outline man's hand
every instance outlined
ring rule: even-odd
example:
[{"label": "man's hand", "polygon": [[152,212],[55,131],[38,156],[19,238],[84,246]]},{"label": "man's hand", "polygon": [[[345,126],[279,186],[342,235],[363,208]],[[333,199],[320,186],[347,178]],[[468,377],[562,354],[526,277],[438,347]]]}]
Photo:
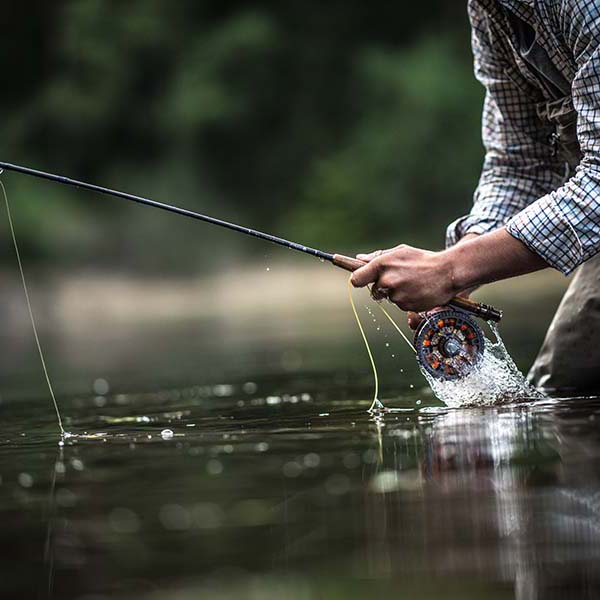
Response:
[{"label": "man's hand", "polygon": [[[423,319],[422,313],[413,312],[412,310],[407,313],[407,322],[409,326],[412,330],[416,330],[419,326]],[[466,290],[463,290],[458,293],[456,297],[469,298],[472,293],[479,288],[473,287]],[[480,234],[472,233],[468,233],[461,238],[458,242],[460,244],[479,237]]]},{"label": "man's hand", "polygon": [[431,252],[402,245],[387,251],[356,256],[368,263],[353,273],[352,282],[355,287],[362,287],[374,283],[375,297],[386,297],[405,311],[422,312],[443,305],[461,292],[488,283],[536,271],[548,267],[545,261],[502,228],[494,232],[475,237],[442,252]]},{"label": "man's hand", "polygon": [[404,310],[409,311],[427,310],[445,303],[455,296],[457,291],[453,284],[453,275],[449,270],[452,266],[443,252],[437,253],[401,245],[392,249],[367,255],[357,255],[358,259],[367,261],[366,265],[353,273],[352,284],[356,287],[363,287],[373,282],[373,295],[375,299],[387,298]]}]

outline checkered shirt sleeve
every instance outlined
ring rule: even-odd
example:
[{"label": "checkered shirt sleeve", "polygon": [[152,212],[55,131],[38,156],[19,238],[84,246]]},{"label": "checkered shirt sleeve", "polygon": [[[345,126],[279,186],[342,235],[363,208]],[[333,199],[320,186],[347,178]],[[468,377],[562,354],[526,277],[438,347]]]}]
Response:
[{"label": "checkered shirt sleeve", "polygon": [[537,117],[535,97],[536,92],[520,75],[502,48],[506,42],[495,36],[485,13],[475,0],[469,0],[476,77],[486,88],[482,130],[486,155],[483,169],[470,214],[459,219],[448,227],[447,242],[450,246],[468,233],[486,233],[505,226],[510,234],[521,241],[553,267],[567,275],[600,250],[600,4],[589,0],[562,0],[557,18],[568,46],[572,51],[577,67],[572,89],[574,106],[578,113],[578,137],[584,157],[572,178],[564,184],[564,165],[552,156],[549,138],[553,128]]}]

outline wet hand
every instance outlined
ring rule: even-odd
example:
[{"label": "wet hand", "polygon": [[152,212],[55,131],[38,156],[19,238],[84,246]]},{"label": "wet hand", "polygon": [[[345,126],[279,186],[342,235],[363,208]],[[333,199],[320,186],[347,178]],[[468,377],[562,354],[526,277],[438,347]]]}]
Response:
[{"label": "wet hand", "polygon": [[[353,273],[352,282],[357,287],[374,284],[377,298],[386,297],[404,310],[416,313],[444,305],[459,293],[489,283],[541,270],[550,267],[543,258],[532,251],[522,242],[513,237],[504,227],[489,233],[475,235],[444,251],[436,253],[405,246],[399,246],[390,250],[357,256],[360,260],[367,261],[366,265]],[[414,326],[418,324],[418,314],[410,319]]]},{"label": "wet hand", "polygon": [[387,298],[403,310],[416,312],[429,310],[437,306],[445,304],[456,295],[453,277],[453,267],[445,252],[432,252],[403,245],[388,250],[356,255],[358,259],[368,263],[352,274],[352,284],[356,287],[363,287],[373,283],[373,295],[375,299]]},{"label": "wet hand", "polygon": [[[412,330],[416,330],[419,326],[425,317],[424,313],[409,311],[407,314],[407,322],[409,326]],[[457,294],[458,297],[469,298],[472,293],[477,289],[477,287],[473,287]],[[464,236],[458,243],[460,244],[479,237],[479,234],[469,233]],[[435,307],[438,308],[443,308],[441,307]]]}]

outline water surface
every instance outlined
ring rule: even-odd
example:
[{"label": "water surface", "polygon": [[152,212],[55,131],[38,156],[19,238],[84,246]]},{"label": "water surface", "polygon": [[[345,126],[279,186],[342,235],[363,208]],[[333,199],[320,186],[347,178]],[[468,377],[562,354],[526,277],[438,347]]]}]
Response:
[{"label": "water surface", "polygon": [[375,419],[365,412],[370,400],[361,382],[349,380],[344,390],[320,377],[294,376],[277,379],[232,382],[147,393],[70,398],[65,409],[68,429],[94,437],[69,439],[60,449],[50,410],[32,429],[30,415],[33,405],[43,414],[46,400],[2,404],[3,426],[0,451],[3,571],[0,589],[3,597],[110,598],[236,598],[404,597],[489,598],[592,598],[597,590],[600,524],[598,473],[600,399],[546,401],[501,408],[450,410],[406,407]]},{"label": "water surface", "polygon": [[[382,399],[395,411],[375,417],[368,414],[373,384],[366,354],[347,305],[328,310],[326,304],[298,306],[277,317],[270,295],[252,314],[228,310],[221,315],[154,321],[155,307],[144,321],[101,314],[92,294],[71,302],[99,316],[73,324],[57,302],[40,303],[55,310],[41,325],[41,334],[67,430],[79,435],[59,447],[56,423],[26,322],[21,330],[10,319],[0,333],[4,354],[0,363],[0,497],[2,570],[0,598],[148,599],[229,598],[269,599],[374,598],[519,599],[598,598],[598,563],[600,551],[599,433],[600,399],[545,400],[501,407],[447,410],[430,393],[411,356],[391,330],[366,318],[382,381]],[[532,359],[545,323],[516,310],[507,314],[503,334],[510,352],[522,366]],[[49,326],[64,312],[60,326]]]}]

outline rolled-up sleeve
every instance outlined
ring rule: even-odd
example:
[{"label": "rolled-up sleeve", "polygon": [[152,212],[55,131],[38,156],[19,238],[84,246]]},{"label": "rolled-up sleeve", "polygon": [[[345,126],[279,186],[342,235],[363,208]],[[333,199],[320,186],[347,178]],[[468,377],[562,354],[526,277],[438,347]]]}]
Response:
[{"label": "rolled-up sleeve", "polygon": [[472,42],[476,76],[486,89],[482,123],[482,138],[486,153],[480,180],[474,196],[473,207],[469,214],[458,219],[447,228],[446,245],[451,246],[468,233],[486,234],[503,226],[515,215],[544,195],[563,184],[564,178],[564,167],[552,154],[549,138],[553,130],[550,125],[539,118],[536,108],[536,97],[540,94],[519,72],[514,62],[508,59],[509,53],[506,36],[494,26],[477,2],[470,1],[469,12],[472,28]]},{"label": "rolled-up sleeve", "polygon": [[541,257],[551,266],[568,275],[578,266],[600,251],[600,17],[600,8],[594,3],[586,3],[585,10],[580,1],[571,0],[566,8],[572,10],[566,31],[567,42],[573,50],[577,65],[577,71],[572,88],[574,106],[578,114],[578,137],[583,154],[583,158],[573,177],[562,186],[539,199],[510,219],[506,228],[512,236],[520,240]]}]

